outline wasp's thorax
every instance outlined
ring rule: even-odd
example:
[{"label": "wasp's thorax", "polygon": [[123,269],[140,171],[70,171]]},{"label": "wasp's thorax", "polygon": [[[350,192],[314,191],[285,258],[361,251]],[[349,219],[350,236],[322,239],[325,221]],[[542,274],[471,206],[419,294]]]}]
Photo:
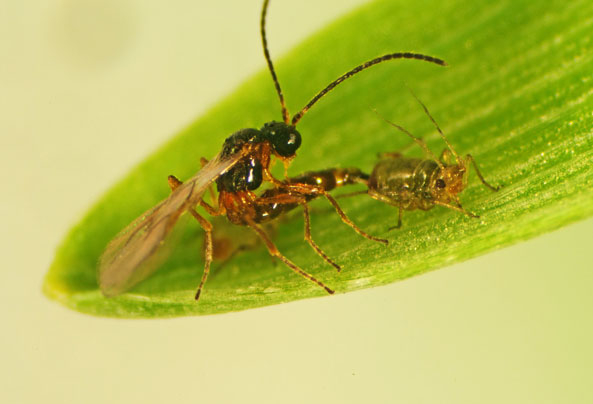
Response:
[{"label": "wasp's thorax", "polygon": [[220,176],[216,181],[219,192],[254,191],[260,187],[264,178],[264,170],[268,169],[270,162],[270,158],[272,154],[284,161],[288,161],[294,157],[301,144],[301,136],[295,127],[281,122],[272,121],[264,125],[260,130],[251,128],[239,130],[227,138],[223,144],[222,153],[224,157],[237,153],[247,145],[251,147],[252,151],[228,171]]}]

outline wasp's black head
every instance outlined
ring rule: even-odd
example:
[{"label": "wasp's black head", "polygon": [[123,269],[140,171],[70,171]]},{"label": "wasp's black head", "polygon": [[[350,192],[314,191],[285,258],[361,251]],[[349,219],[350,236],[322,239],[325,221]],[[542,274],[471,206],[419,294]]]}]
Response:
[{"label": "wasp's black head", "polygon": [[282,122],[277,122],[273,121],[265,124],[261,129],[262,134],[271,144],[276,154],[282,157],[293,157],[301,144],[301,136],[294,126],[289,125]]}]

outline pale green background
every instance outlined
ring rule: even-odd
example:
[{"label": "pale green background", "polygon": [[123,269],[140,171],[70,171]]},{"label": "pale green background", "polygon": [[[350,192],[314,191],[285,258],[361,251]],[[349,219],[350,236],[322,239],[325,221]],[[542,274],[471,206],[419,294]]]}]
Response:
[{"label": "pale green background", "polygon": [[[459,265],[385,287],[226,315],[168,320],[132,321],[97,318],[72,312],[46,299],[40,292],[43,277],[64,234],[109,186],[141,159],[253,73],[264,67],[258,35],[259,0],[221,1],[64,0],[51,2],[3,0],[0,6],[0,120],[2,195],[1,341],[0,396],[3,403],[231,402],[574,403],[593,403],[593,281],[592,220]],[[269,34],[272,52],[277,57],[321,26],[365,1],[274,0],[270,10]]]}]

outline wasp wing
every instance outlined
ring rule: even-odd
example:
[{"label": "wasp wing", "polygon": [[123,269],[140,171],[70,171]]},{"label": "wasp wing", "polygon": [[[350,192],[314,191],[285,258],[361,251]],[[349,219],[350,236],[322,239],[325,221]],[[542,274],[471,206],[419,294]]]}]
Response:
[{"label": "wasp wing", "polygon": [[103,294],[108,297],[115,296],[124,292],[149,276],[162,264],[166,256],[157,253],[179,218],[187,209],[194,208],[200,201],[203,194],[209,185],[222,174],[236,164],[249,150],[245,149],[239,152],[225,157],[219,154],[202,168],[197,174],[182,184],[164,200],[141,215],[116,235],[109,243],[99,259],[98,274],[98,283]]}]

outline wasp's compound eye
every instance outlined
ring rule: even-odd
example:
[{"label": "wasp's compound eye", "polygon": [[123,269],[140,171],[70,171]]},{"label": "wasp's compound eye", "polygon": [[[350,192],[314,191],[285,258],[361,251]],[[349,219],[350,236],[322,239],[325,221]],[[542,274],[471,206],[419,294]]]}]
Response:
[{"label": "wasp's compound eye", "polygon": [[301,136],[295,127],[281,122],[270,122],[265,124],[261,130],[270,142],[276,153],[282,157],[293,157],[301,144]]}]

